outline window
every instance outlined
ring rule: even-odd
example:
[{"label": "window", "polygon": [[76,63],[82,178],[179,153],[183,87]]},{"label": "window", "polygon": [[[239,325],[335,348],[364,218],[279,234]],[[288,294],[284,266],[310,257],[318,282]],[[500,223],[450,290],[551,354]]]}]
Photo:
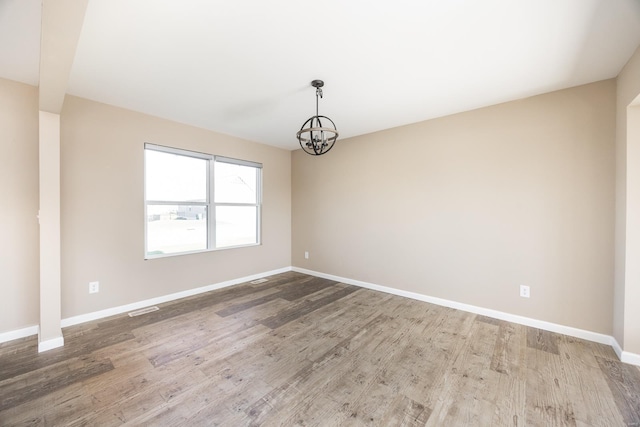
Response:
[{"label": "window", "polygon": [[262,164],[149,144],[145,144],[145,258],[151,258],[160,256],[260,244],[261,183]]}]

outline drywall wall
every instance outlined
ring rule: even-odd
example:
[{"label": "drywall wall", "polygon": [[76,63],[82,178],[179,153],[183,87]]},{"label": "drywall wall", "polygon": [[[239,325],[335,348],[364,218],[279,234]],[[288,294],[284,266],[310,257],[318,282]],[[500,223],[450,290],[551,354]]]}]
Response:
[{"label": "drywall wall", "polygon": [[40,276],[39,345],[39,352],[64,345],[61,327],[61,233],[60,148],[60,115],[51,112],[39,111],[39,212],[40,234],[39,244],[40,254]]},{"label": "drywall wall", "polygon": [[624,314],[624,343],[623,350],[634,354],[637,358],[636,364],[640,364],[640,314],[637,309],[640,301],[640,94],[627,110],[627,159],[626,202],[626,232]]},{"label": "drywall wall", "polygon": [[[622,348],[626,350],[629,347],[625,337],[635,336],[634,350],[628,350],[640,354],[640,313],[637,309],[638,299],[630,299],[627,293],[627,286],[635,286],[640,288],[640,283],[627,282],[626,277],[627,241],[627,221],[640,221],[639,218],[627,217],[627,172],[634,174],[634,170],[628,171],[628,167],[640,169],[640,159],[627,156],[627,138],[628,132],[627,125],[628,107],[640,93],[640,49],[639,47],[622,70],[617,79],[616,136],[616,193],[615,276],[614,325],[614,336]],[[627,254],[638,263],[640,259],[640,253],[633,254]],[[630,328],[635,328],[635,333],[631,333]]]},{"label": "drywall wall", "polygon": [[[614,217],[615,115],[616,81],[609,80],[339,141],[329,154],[316,158],[297,150],[292,157],[292,260],[294,266],[505,312],[606,334],[612,334]],[[519,285],[530,285],[531,298],[519,297]]]},{"label": "drywall wall", "polygon": [[[62,267],[62,317],[66,318],[250,275],[289,266],[291,235],[290,151],[280,149],[247,141],[67,95],[61,115]],[[144,261],[143,147],[145,142],[181,148],[263,163],[262,245],[258,246],[154,259]],[[88,294],[88,283],[92,281],[100,281],[100,293]]]},{"label": "drywall wall", "polygon": [[0,141],[0,193],[3,197],[0,212],[0,280],[2,292],[0,299],[0,333],[32,326],[38,324],[39,298],[39,227],[37,218],[39,201],[38,192],[38,93],[35,87],[12,81],[0,79],[0,127],[2,134]]}]

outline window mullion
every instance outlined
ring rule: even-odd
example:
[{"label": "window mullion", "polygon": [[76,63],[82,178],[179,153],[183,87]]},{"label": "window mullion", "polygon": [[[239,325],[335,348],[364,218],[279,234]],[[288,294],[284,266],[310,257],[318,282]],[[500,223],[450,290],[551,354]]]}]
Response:
[{"label": "window mullion", "polygon": [[257,172],[257,176],[256,177],[257,181],[256,186],[257,190],[257,200],[256,198],[257,207],[256,230],[257,244],[262,244],[261,227],[262,207],[263,199],[262,201],[263,193],[263,171],[261,167]]},{"label": "window mullion", "polygon": [[209,238],[208,246],[211,250],[216,248],[216,221],[215,196],[214,192],[215,186],[215,174],[213,169],[215,168],[215,162],[211,159],[208,163],[207,173],[208,171],[208,187],[207,192],[208,210],[208,240]]}]

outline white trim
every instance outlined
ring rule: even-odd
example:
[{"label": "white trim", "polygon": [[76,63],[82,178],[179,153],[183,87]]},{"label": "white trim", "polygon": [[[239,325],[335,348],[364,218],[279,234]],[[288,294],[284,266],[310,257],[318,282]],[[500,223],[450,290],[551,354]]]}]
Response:
[{"label": "white trim", "polygon": [[621,361],[633,365],[640,366],[640,354],[633,353],[622,350],[622,348],[614,337],[612,337],[612,341],[611,345],[618,357]]},{"label": "white trim", "polygon": [[39,342],[38,345],[38,351],[39,353],[43,352],[60,347],[64,347],[64,340],[63,336],[61,336],[56,338],[44,341]]},{"label": "white trim", "polygon": [[291,266],[278,269],[218,283],[158,297],[94,312],[71,317],[62,320],[61,324],[63,328],[95,320],[136,310],[150,306],[191,296],[235,285],[241,283],[248,282],[262,277],[281,273],[291,271]]},{"label": "white trim", "polygon": [[6,332],[0,333],[0,343],[8,342],[14,340],[39,334],[38,333],[39,329],[38,325],[35,325],[24,328]]},{"label": "white trim", "polygon": [[361,287],[434,304],[490,317],[540,329],[583,339],[594,342],[611,346],[621,362],[633,365],[640,366],[640,354],[624,351],[613,336],[526,317],[485,308],[402,290],[319,272],[297,267],[291,267],[292,271],[303,273]]},{"label": "white trim", "polygon": [[[62,327],[67,327],[163,303],[258,279],[267,276],[292,271],[298,272],[337,281],[348,284],[417,300],[511,322],[584,339],[611,346],[620,360],[625,363],[640,366],[640,354],[623,351],[616,339],[612,336],[566,326],[494,310],[411,292],[328,274],[318,272],[302,268],[290,266],[278,269],[189,290],[167,295],[65,319],[61,323]],[[0,343],[38,334],[39,327],[35,325],[17,330],[0,333]],[[40,352],[59,347],[64,345],[63,336],[55,339],[39,343],[38,350]]]},{"label": "white trim", "polygon": [[615,337],[611,337],[611,346],[622,363],[623,362],[632,365],[640,366],[640,354],[632,353],[629,351],[624,351],[618,342]]},{"label": "white trim", "polygon": [[614,339],[612,336],[553,323],[485,308],[430,296],[374,284],[366,282],[318,272],[302,268],[292,267],[292,271],[303,273],[361,287],[417,300],[494,318],[541,329],[604,344],[613,346],[615,350],[623,362],[634,364],[633,360],[640,361],[640,356],[630,353],[622,351],[620,354],[613,343]]},{"label": "white trim", "polygon": [[611,342],[610,344],[616,354],[621,361],[622,359],[622,355],[623,351],[621,347],[615,338],[615,337],[612,336],[611,338]]},{"label": "white trim", "polygon": [[262,163],[244,160],[227,157],[215,155],[214,157],[214,161],[218,162],[250,167],[262,169],[263,165]]},{"label": "white trim", "polygon": [[189,150],[184,149],[165,146],[155,144],[146,142],[144,145],[144,150],[149,150],[161,152],[171,154],[184,156],[191,157],[199,159],[207,160],[211,160],[215,157],[213,155],[206,153]]},{"label": "white trim", "polygon": [[625,351],[623,351],[622,354],[621,360],[622,362],[638,366],[640,366],[640,354],[633,353]]}]

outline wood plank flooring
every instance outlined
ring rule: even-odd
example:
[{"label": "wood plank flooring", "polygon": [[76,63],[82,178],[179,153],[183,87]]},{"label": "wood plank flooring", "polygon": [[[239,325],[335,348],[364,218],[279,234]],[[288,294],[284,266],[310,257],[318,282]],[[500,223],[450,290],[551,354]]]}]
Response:
[{"label": "wood plank flooring", "polygon": [[64,329],[65,347],[38,354],[35,337],[0,344],[0,425],[5,426],[214,426],[332,426],[369,425],[392,426],[640,426],[640,368],[619,362],[611,347],[536,329],[288,271],[268,278],[267,282],[256,284],[247,283],[158,306],[160,310],[132,318],[124,315]]}]

